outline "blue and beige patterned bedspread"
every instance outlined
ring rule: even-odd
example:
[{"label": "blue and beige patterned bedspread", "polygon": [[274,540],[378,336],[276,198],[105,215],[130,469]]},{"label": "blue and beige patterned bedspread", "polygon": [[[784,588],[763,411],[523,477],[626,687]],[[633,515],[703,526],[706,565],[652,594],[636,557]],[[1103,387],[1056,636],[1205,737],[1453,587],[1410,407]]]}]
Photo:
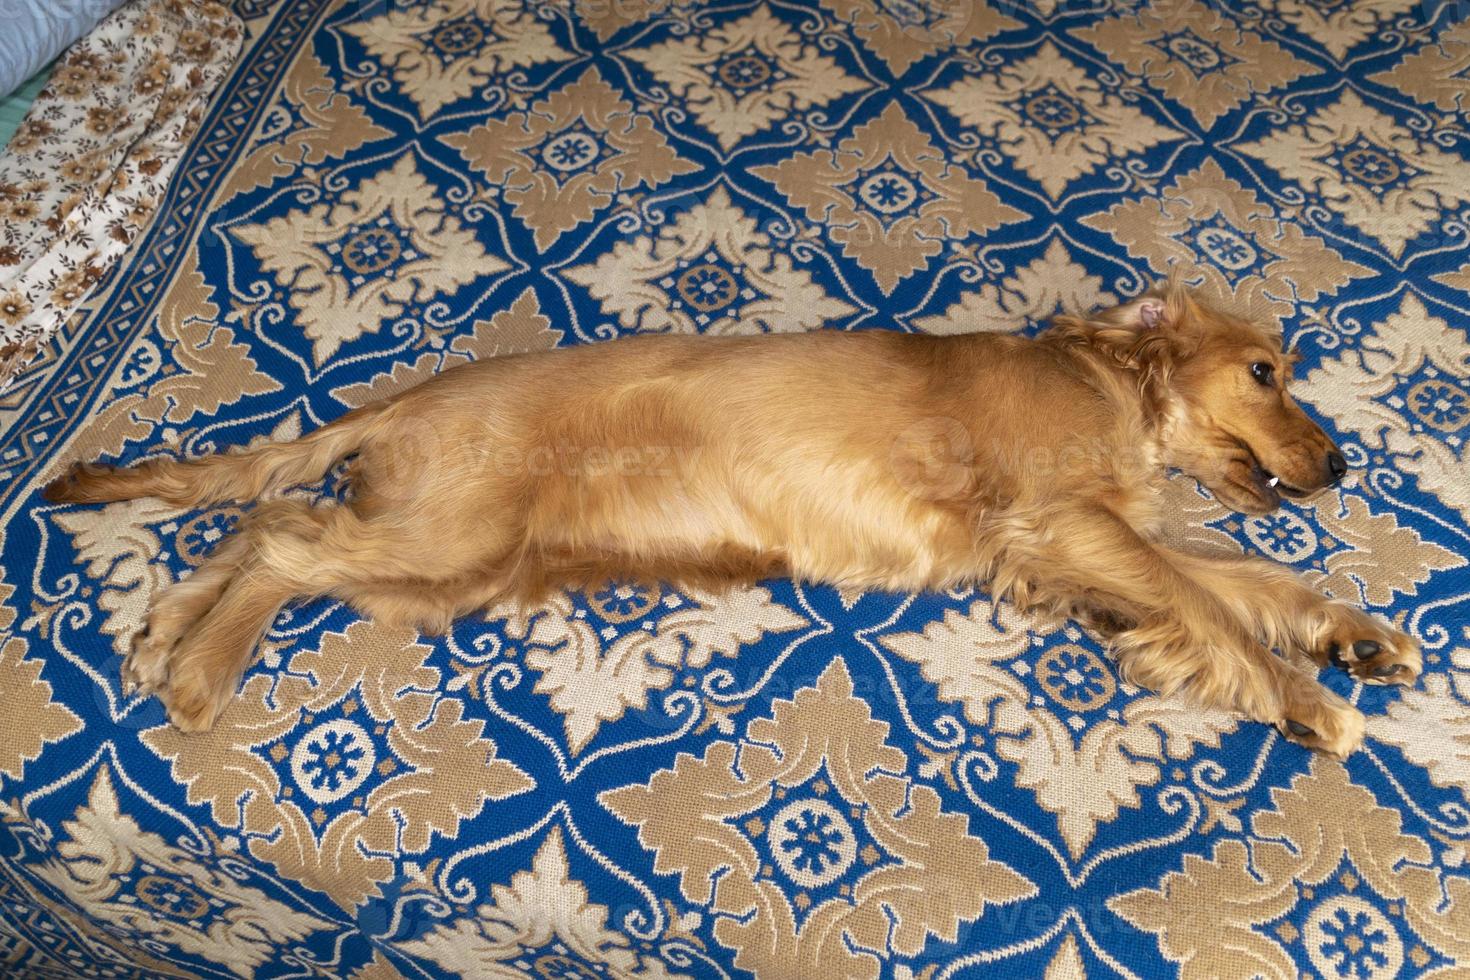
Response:
[{"label": "blue and beige patterned bedspread", "polygon": [[[0,973],[8,977],[1031,977],[1462,977],[1470,963],[1470,379],[1470,33],[1457,8],[1402,0],[1033,0],[769,0],[705,3],[658,0],[235,0],[249,39],[134,248],[0,402],[0,825]],[[387,629],[323,599],[284,611],[215,731],[183,736],[154,701],[123,696],[118,665],[151,597],[198,562],[241,515],[234,507],[183,513],[150,499],[93,507],[47,505],[37,490],[67,460],[193,454],[306,432],[357,406],[474,359],[652,331],[1033,330],[1050,314],[1130,297],[1172,269],[1281,329],[1302,358],[1295,391],[1350,455],[1351,479],[1317,501],[1246,520],[1180,477],[1169,484],[1175,535],[1195,546],[1261,553],[1396,622],[1424,643],[1427,670],[1416,689],[1359,688],[1338,672],[1324,679],[1370,715],[1368,746],[1343,764],[1311,756],[1268,729],[1122,685],[1097,640],[1072,624],[1031,621],[983,593],[863,594],[778,579],[721,595],[628,581],[461,621],[442,639]]]}]

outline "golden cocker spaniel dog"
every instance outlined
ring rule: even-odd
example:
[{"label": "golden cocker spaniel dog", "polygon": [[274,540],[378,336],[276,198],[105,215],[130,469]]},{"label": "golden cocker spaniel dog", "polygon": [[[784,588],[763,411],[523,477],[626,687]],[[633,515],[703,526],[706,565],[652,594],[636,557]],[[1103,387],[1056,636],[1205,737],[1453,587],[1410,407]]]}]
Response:
[{"label": "golden cocker spaniel dog", "polygon": [[294,496],[260,502],[199,569],[158,597],[123,669],[128,684],[159,693],[179,728],[207,730],[233,695],[257,643],[283,604],[297,596],[333,595],[378,619],[440,632],[456,617],[503,598],[531,600],[546,589],[628,576],[710,586],[784,574],[856,589],[921,590],[984,582],[1023,605],[1079,618],[1108,635],[1122,674],[1133,684],[1243,713],[1310,747],[1342,757],[1362,742],[1364,716],[1272,648],[1343,668],[1365,683],[1412,684],[1421,672],[1421,653],[1410,638],[1357,609],[1315,593],[1287,570],[1260,560],[1193,555],[1159,541],[1161,486],[1171,466],[1199,479],[1226,506],[1257,515],[1335,483],[1345,474],[1344,456],[1286,392],[1291,369],[1275,335],[1170,285],[1090,317],[1062,316],[1036,338],[986,333],[940,337],[876,331],[742,337],[654,336],[499,358],[457,367],[407,392],[355,411],[297,441],[190,461],[152,459],[128,469],[78,466],[46,488],[51,501],[101,502],[151,495],[186,508],[239,500],[319,479],[348,456],[349,499],[316,506]]}]

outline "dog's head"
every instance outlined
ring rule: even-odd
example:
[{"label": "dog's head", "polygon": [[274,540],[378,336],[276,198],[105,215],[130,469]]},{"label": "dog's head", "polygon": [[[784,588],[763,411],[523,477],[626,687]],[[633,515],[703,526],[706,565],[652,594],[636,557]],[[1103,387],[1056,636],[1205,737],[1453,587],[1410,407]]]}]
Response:
[{"label": "dog's head", "polygon": [[1295,356],[1282,354],[1279,337],[1271,330],[1211,307],[1181,285],[1169,284],[1101,315],[1109,329],[1133,336],[1127,348],[1151,383],[1163,417],[1166,461],[1196,478],[1227,506],[1246,513],[1266,513],[1278,507],[1283,496],[1302,500],[1339,481],[1347,471],[1344,458],[1329,436],[1300,408],[1287,391]]}]

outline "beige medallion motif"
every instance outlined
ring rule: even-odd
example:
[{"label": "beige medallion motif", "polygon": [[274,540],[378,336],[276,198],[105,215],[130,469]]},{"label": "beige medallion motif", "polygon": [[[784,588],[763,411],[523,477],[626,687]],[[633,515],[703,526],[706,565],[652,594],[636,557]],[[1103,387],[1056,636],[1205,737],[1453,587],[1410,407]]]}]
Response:
[{"label": "beige medallion motif", "polygon": [[250,976],[277,956],[279,949],[335,924],[277,902],[260,890],[241,883],[200,857],[172,846],[157,834],[141,827],[133,814],[123,813],[109,770],[98,768],[84,806],[60,826],[64,836],[56,845],[56,857],[32,866],[35,873],[79,906],[87,915],[136,941],[165,944],[183,953],[210,961],[241,977]]},{"label": "beige medallion motif", "polygon": [[662,186],[677,175],[693,172],[698,166],[680,158],[650,116],[637,110],[605,81],[596,66],[591,68],[576,82],[549,95],[528,110],[511,112],[465,132],[442,137],[443,142],[459,150],[470,166],[515,207],[513,213],[533,230],[538,249],[548,249],[565,233],[594,218],[620,194]]},{"label": "beige medallion motif", "polygon": [[1218,302],[1260,318],[1280,319],[1296,314],[1298,302],[1314,303],[1334,294],[1353,280],[1370,275],[1370,269],[1346,260],[1320,239],[1305,234],[1298,222],[1283,220],[1251,190],[1227,176],[1214,160],[1208,160],[1194,171],[1182,174],[1156,195],[1123,201],[1106,211],[1083,219],[1081,223],[1110,235],[1134,257],[1145,259],[1155,275],[1163,276],[1175,269],[1199,281],[1204,293]]},{"label": "beige medallion motif", "polygon": [[826,321],[856,312],[852,305],[828,295],[806,271],[796,268],[790,256],[772,249],[770,238],[732,202],[724,187],[715,189],[706,203],[695,206],[654,235],[618,243],[594,263],[568,268],[566,278],[587,288],[608,314],[615,314],[623,327],[650,332],[701,332],[717,334],[767,332],[795,332],[820,328]]},{"label": "beige medallion motif", "polygon": [[[142,742],[169,764],[172,777],[186,786],[190,802],[209,805],[215,822],[240,834],[252,856],[350,909],[395,875],[398,859],[426,851],[434,841],[452,836],[488,804],[533,789],[534,779],[500,757],[481,720],[463,717],[464,702],[444,693],[441,672],[427,663],[431,650],[410,633],[358,621],[341,633],[327,632],[315,648],[296,648],[269,674],[252,675],[209,732],[190,736],[167,724],[142,733]],[[267,661],[281,655],[267,648]]]},{"label": "beige medallion motif", "polygon": [[992,74],[964,78],[947,88],[924,93],[928,99],[948,109],[966,126],[997,141],[999,148],[1056,201],[1071,182],[1113,160],[1142,153],[1162,143],[1182,139],[1185,135],[1162,125],[1108,91],[1048,40],[1028,59],[1008,63]]},{"label": "beige medallion motif", "polygon": [[917,319],[916,326],[926,333],[953,334],[977,331],[1012,332],[1025,323],[1042,323],[1058,312],[1076,313],[1114,305],[1119,301],[1114,295],[1103,290],[1101,277],[1089,274],[1085,268],[1074,260],[1060,238],[1054,238],[1049,242],[1043,255],[1024,266],[1018,267],[998,283],[986,282],[978,290],[966,292],[942,314]]},{"label": "beige medallion motif", "polygon": [[710,910],[716,941],[735,950],[735,965],[758,976],[782,976],[799,963],[814,977],[878,977],[883,958],[917,955],[932,938],[953,943],[962,924],[984,919],[988,908],[1034,896],[1037,887],[1024,875],[991,856],[985,842],[969,834],[963,814],[945,812],[936,791],[908,779],[906,753],[888,743],[889,725],[872,717],[870,705],[856,695],[846,662],[838,657],[813,685],[774,703],[772,716],[751,721],[740,741],[715,741],[699,756],[680,754],[672,768],[656,772],[648,782],[605,791],[599,799],[617,818],[638,827],[640,844],[654,852],[657,869],[677,875],[683,900]]},{"label": "beige medallion motif", "polygon": [[1259,141],[1240,145],[1238,150],[1263,162],[1286,179],[1293,180],[1320,197],[1359,232],[1380,242],[1395,259],[1402,256],[1409,241],[1436,226],[1444,212],[1470,204],[1470,161],[1448,153],[1419,138],[1389,116],[1364,103],[1356,92],[1345,89],[1337,101],[1314,112],[1305,122],[1277,128]]},{"label": "beige medallion motif", "polygon": [[1295,27],[1304,36],[1321,45],[1335,58],[1342,59],[1357,45],[1384,30],[1394,28],[1396,21],[1406,16],[1422,15],[1434,9],[1423,5],[1419,0],[1263,0],[1261,6]]},{"label": "beige medallion motif", "polygon": [[366,112],[349,94],[335,89],[321,61],[308,49],[292,67],[276,105],[267,113],[247,156],[231,173],[224,196],[251,191],[289,174],[302,174],[333,159],[341,159],[368,142],[390,136],[391,131],[373,123]]},{"label": "beige medallion motif", "polygon": [[895,76],[902,75],[915,63],[933,54],[959,49],[984,41],[1000,32],[1021,26],[1017,21],[990,8],[984,0],[925,0],[919,3],[888,0],[822,0],[822,5],[864,42],[889,68]]},{"label": "beige medallion motif", "polygon": [[704,0],[576,0],[571,5],[579,19],[604,42],[625,28],[664,17],[686,15],[697,11],[703,6]]},{"label": "beige medallion motif", "polygon": [[1465,21],[1443,30],[1435,40],[1427,43],[1405,58],[1395,67],[1370,76],[1371,81],[1393,88],[1422,103],[1430,104],[1444,113],[1470,114],[1470,21]]},{"label": "beige medallion motif", "polygon": [[[967,613],[951,610],[919,632],[892,633],[877,638],[882,647],[918,665],[926,681],[936,684],[940,700],[960,702],[970,723],[985,726],[992,753],[1019,766],[1017,785],[1035,795],[1036,803],[1056,817],[1058,831],[1073,859],[1083,855],[1101,825],[1117,819],[1121,810],[1141,807],[1140,788],[1158,784],[1169,766],[1191,758],[1198,749],[1219,747],[1221,736],[1240,727],[1239,719],[1225,712],[1197,710],[1177,699],[1145,694],[1107,711],[1115,689],[1114,667],[1077,644],[1060,644],[1040,653],[1033,649],[1032,633],[1046,630],[1007,604],[997,609],[987,600],[976,601]],[[1034,699],[1028,673],[1047,699]]]},{"label": "beige medallion motif", "polygon": [[449,104],[467,96],[496,76],[514,69],[571,58],[554,41],[546,25],[517,0],[438,0],[429,4],[385,4],[383,16],[344,25],[342,31],[358,40],[371,56],[385,63],[401,91],[413,100],[425,120],[434,116]]},{"label": "beige medallion motif", "polygon": [[731,658],[769,633],[788,632],[809,624],[805,618],[773,601],[769,591],[758,586],[712,594],[691,588],[665,596],[659,587],[613,583],[589,592],[590,604],[613,622],[646,618],[647,627],[620,632],[610,625],[600,631],[575,609],[571,595],[559,592],[537,607],[512,602],[489,610],[486,617],[507,620],[506,633],[523,649],[526,665],[541,673],[534,688],[563,719],[566,742],[573,754],[581,752],[604,724],[622,718],[628,711],[649,709],[651,694],[671,688],[678,668],[705,668],[717,657]]},{"label": "beige medallion motif", "polygon": [[[1297,944],[1321,975],[1392,979],[1398,971],[1380,969],[1401,960],[1405,938],[1417,933],[1433,948],[1452,958],[1470,957],[1470,879],[1437,868],[1429,842],[1404,830],[1399,812],[1379,805],[1370,792],[1354,784],[1341,764],[1313,756],[1309,771],[1271,793],[1274,808],[1255,813],[1245,840],[1231,838],[1215,844],[1208,856],[1185,854],[1181,869],[1164,876],[1156,889],[1142,889],[1110,899],[1107,906],[1134,926],[1157,935],[1162,956],[1178,965],[1182,980],[1243,980],[1259,976],[1293,978],[1301,973],[1287,946]],[[1309,907],[1307,929],[1269,928],[1303,902]],[[1347,964],[1347,957],[1371,942],[1375,956],[1362,960],[1372,973]],[[1330,919],[1338,936],[1357,936],[1357,942],[1324,943],[1323,921]],[[1376,910],[1383,900],[1394,904],[1402,919],[1392,924]],[[1360,889],[1379,901],[1355,903],[1350,893]]]},{"label": "beige medallion motif", "polygon": [[770,181],[809,221],[826,226],[831,239],[842,246],[842,253],[870,271],[884,293],[892,293],[899,283],[919,270],[942,251],[946,241],[961,241],[1022,219],[1023,213],[1005,204],[980,181],[950,159],[904,113],[898,102],[890,103],[878,117],[856,128],[838,147],[797,154],[777,164],[754,167],[753,172]]},{"label": "beige medallion motif", "polygon": [[1417,296],[1406,290],[1396,310],[1374,325],[1373,334],[1363,337],[1358,347],[1342,346],[1305,374],[1297,386],[1300,399],[1333,418],[1338,429],[1355,434],[1369,450],[1386,453],[1394,469],[1415,476],[1421,489],[1432,494],[1470,522],[1470,461],[1465,438],[1470,429],[1470,343],[1465,328],[1432,315]]},{"label": "beige medallion motif", "polygon": [[343,344],[380,329],[386,320],[402,313],[406,305],[444,296],[480,277],[505,271],[510,265],[487,252],[473,233],[446,211],[437,193],[420,173],[410,153],[331,204],[318,204],[306,211],[292,211],[259,224],[233,226],[230,233],[251,248],[262,266],[289,295],[289,302],[298,312],[297,321],[311,341],[315,362],[322,365]]},{"label": "beige medallion motif", "polygon": [[668,973],[660,961],[643,957],[624,934],[608,927],[609,908],[589,900],[587,887],[571,877],[563,832],[554,826],[540,846],[530,868],[516,872],[507,884],[491,886],[491,900],[473,910],[473,914],[433,929],[422,937],[398,945],[400,951],[436,963],[451,975],[463,977],[580,977],[589,963],[606,969],[611,976],[657,980],[675,980],[685,975]]},{"label": "beige medallion motif", "polygon": [[698,123],[715,136],[723,149],[730,150],[742,139],[792,115],[868,88],[870,84],[845,73],[831,57],[825,55],[762,6],[750,15],[696,36],[673,40],[630,52],[630,57],[643,65],[675,95],[686,100]]},{"label": "beige medallion motif", "polygon": [[1075,32],[1076,37],[1098,47],[1115,63],[1187,109],[1203,129],[1210,129],[1219,118],[1245,104],[1253,96],[1275,90],[1319,71],[1310,64],[1294,57],[1281,46],[1239,26],[1218,9],[1193,0],[1168,0],[1141,8],[1141,13],[1111,18]]},{"label": "beige medallion motif", "polygon": [[556,346],[565,334],[551,326],[551,320],[542,312],[535,292],[529,286],[507,308],[496,311],[488,320],[476,320],[467,333],[458,334],[448,341],[430,345],[433,349],[420,354],[412,363],[395,363],[388,371],[381,371],[364,381],[355,381],[333,389],[332,397],[352,409],[406,390],[449,368],[485,358],[548,349]]}]

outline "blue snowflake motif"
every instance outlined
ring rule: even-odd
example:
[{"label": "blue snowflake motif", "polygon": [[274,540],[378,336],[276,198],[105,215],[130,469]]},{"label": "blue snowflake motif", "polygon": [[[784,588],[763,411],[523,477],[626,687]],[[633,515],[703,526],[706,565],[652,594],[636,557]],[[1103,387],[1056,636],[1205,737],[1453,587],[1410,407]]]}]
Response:
[{"label": "blue snowflake motif", "polygon": [[1091,705],[1109,691],[1103,668],[1094,656],[1084,650],[1059,649],[1045,660],[1041,680],[1043,684],[1058,700],[1071,704]]},{"label": "blue snowflake motif", "polygon": [[446,66],[464,57],[474,55],[480,51],[488,33],[493,38],[493,31],[487,32],[485,23],[476,18],[467,17],[441,24],[432,31],[416,36],[426,51],[431,52]]},{"label": "blue snowflake motif", "polygon": [[1150,43],[1173,61],[1183,65],[1197,78],[1223,70],[1240,61],[1192,30],[1163,34]]},{"label": "blue snowflake motif", "polygon": [[813,809],[804,809],[785,821],[785,828],[792,835],[779,846],[787,854],[793,866],[816,875],[824,874],[842,858],[838,847],[848,839],[829,814],[817,812]]},{"label": "blue snowflake motif", "polygon": [[593,594],[595,608],[606,617],[622,619],[647,611],[656,597],[648,585],[636,582],[611,582],[605,587]]},{"label": "blue snowflake motif", "polygon": [[1374,924],[1372,917],[1365,911],[1338,908],[1331,918],[1321,924],[1322,932],[1329,938],[1318,947],[1323,957],[1336,964],[1339,977],[1369,978],[1388,965],[1389,958],[1385,951],[1390,938],[1383,929]]},{"label": "blue snowflake motif", "polygon": [[150,865],[143,865],[143,872],[132,889],[139,902],[155,912],[176,920],[204,924],[201,920],[211,917],[212,907],[208,899],[189,883],[161,873]]},{"label": "blue snowflake motif", "polygon": [[602,145],[595,134],[580,125],[551,134],[539,147],[539,156],[548,173],[561,184],[575,173],[586,169],[597,161],[602,152]]},{"label": "blue snowflake motif", "polygon": [[1451,383],[1442,381],[1428,381],[1416,385],[1408,395],[1407,402],[1411,410],[1420,419],[1438,429],[1449,431],[1459,430],[1470,418],[1470,398],[1465,391]]},{"label": "blue snowflake motif", "polygon": [[1192,246],[1200,264],[1215,267],[1232,286],[1247,276],[1254,274],[1261,264],[1272,259],[1274,254],[1260,246],[1253,234],[1233,227],[1220,220],[1184,232],[1180,237],[1183,244]]},{"label": "blue snowflake motif", "polygon": [[569,138],[549,150],[550,155],[558,162],[567,166],[578,166],[590,156],[595,148],[591,140],[580,134],[574,134]]},{"label": "blue snowflake motif", "polygon": [[1095,119],[1076,98],[1049,82],[1039,90],[1026,93],[1008,106],[1012,112],[1044,131],[1049,138],[1055,139],[1065,131],[1087,127],[1095,123]]},{"label": "blue snowflake motif", "polygon": [[380,277],[392,278],[400,266],[418,257],[410,233],[396,224],[390,215],[385,213],[368,222],[351,226],[334,241],[317,246],[328,256],[331,272],[345,282],[351,295],[371,281]]},{"label": "blue snowflake motif", "polygon": [[1223,262],[1232,263],[1241,261],[1249,255],[1249,248],[1236,237],[1227,237],[1219,231],[1206,233],[1205,242],[1215,256]]},{"label": "blue snowflake motif", "polygon": [[208,512],[190,521],[181,528],[176,540],[176,547],[181,557],[193,564],[197,564],[214,548],[216,544],[233,531],[241,515],[238,511],[231,509]]},{"label": "blue snowflake motif", "polygon": [[355,236],[344,248],[344,258],[350,265],[371,267],[376,270],[391,261],[396,243],[391,233],[381,229],[372,229]]},{"label": "blue snowflake motif", "polygon": [[1398,153],[1372,143],[1360,135],[1350,143],[1340,146],[1327,158],[1327,162],[1337,167],[1345,179],[1367,188],[1380,197],[1387,191],[1404,185],[1421,172]]},{"label": "blue snowflake motif", "polygon": [[729,305],[735,297],[736,287],[732,277],[723,270],[713,266],[707,265],[693,268],[681,282],[681,291],[686,292],[686,298],[703,308],[722,308]]},{"label": "blue snowflake motif", "polygon": [[889,162],[886,166],[858,174],[854,181],[854,197],[887,226],[916,210],[928,193],[917,176],[905,172]]},{"label": "blue snowflake motif", "polygon": [[691,260],[681,258],[676,267],[676,273],[660,283],[669,291],[670,306],[674,309],[687,311],[701,330],[716,320],[727,319],[738,320],[744,304],[765,297],[764,293],[753,288],[746,276],[743,265],[733,262],[712,248],[702,256]]},{"label": "blue snowflake motif", "polygon": [[873,185],[870,194],[870,199],[883,206],[888,207],[903,203],[908,197],[910,193],[909,188],[891,175],[886,175],[877,179]]},{"label": "blue snowflake motif", "polygon": [[365,756],[365,751],[350,733],[327,730],[323,732],[317,741],[307,745],[307,758],[300,768],[310,776],[313,788],[335,792],[344,782],[356,778],[360,772],[356,764]]},{"label": "blue snowflake motif", "polygon": [[785,888],[795,888],[791,895],[798,919],[829,901],[851,902],[858,883],[875,868],[894,860],[875,843],[864,824],[864,808],[843,798],[823,775],[817,775],[802,786],[777,788],[763,813],[743,823],[743,828],[757,838],[771,858],[766,873]]},{"label": "blue snowflake motif", "polygon": [[931,43],[940,44],[953,42],[965,21],[965,9],[959,7],[951,0],[877,0],[878,6],[894,20],[906,36]]},{"label": "blue snowflake motif", "polygon": [[709,72],[726,87],[738,93],[745,93],[762,87],[781,74],[780,68],[754,49],[746,49],[726,57],[709,66]]},{"label": "blue snowflake motif", "polygon": [[1261,539],[1270,542],[1272,551],[1278,555],[1295,553],[1310,546],[1307,526],[1285,514],[1278,513],[1254,518],[1253,522]]}]

